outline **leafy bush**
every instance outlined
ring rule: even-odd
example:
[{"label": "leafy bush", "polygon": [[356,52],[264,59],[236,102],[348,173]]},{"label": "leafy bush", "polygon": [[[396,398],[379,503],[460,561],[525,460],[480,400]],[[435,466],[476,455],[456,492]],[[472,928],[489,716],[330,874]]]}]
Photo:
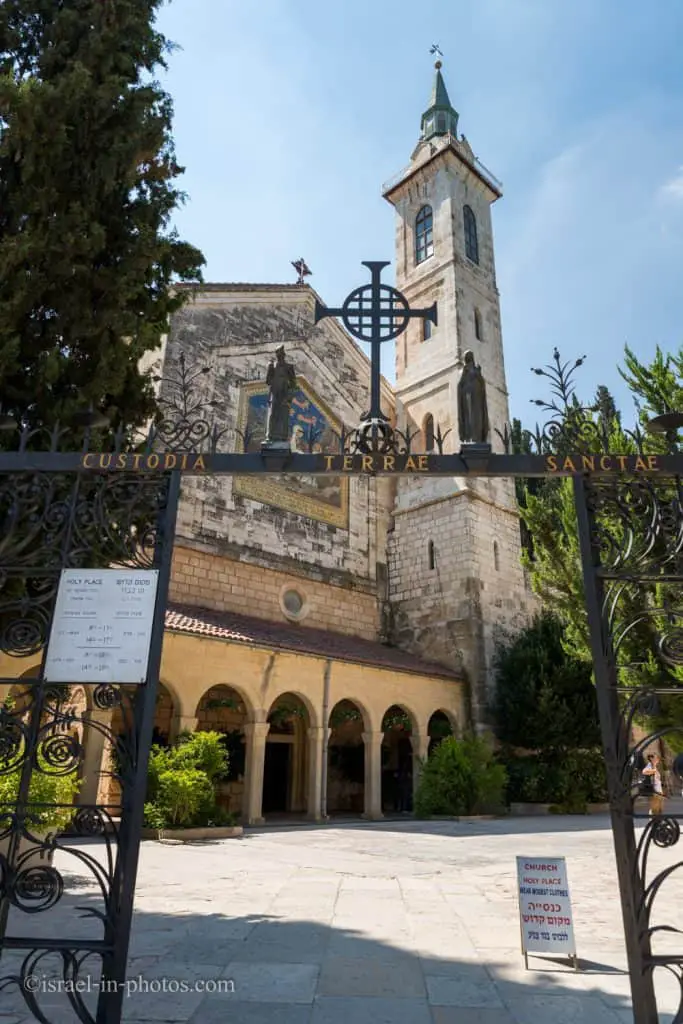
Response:
[{"label": "leafy bush", "polygon": [[605,765],[601,752],[596,750],[569,750],[561,752],[543,752],[526,756],[518,756],[503,750],[499,755],[499,761],[505,766],[508,779],[506,793],[508,803],[515,802],[551,804],[566,812],[585,812],[587,804],[607,802]]},{"label": "leafy bush", "polygon": [[[60,776],[53,775],[34,769],[29,786],[29,803],[52,805],[33,809],[27,817],[28,829],[40,832],[61,832],[69,825],[74,813],[73,800],[81,786],[76,771]],[[17,770],[0,775],[0,816],[4,811],[2,804],[16,806],[18,797],[21,771]]]},{"label": "leafy bush", "polygon": [[154,829],[195,827],[231,823],[234,819],[216,806],[215,782],[228,773],[228,758],[222,742],[222,735],[217,732],[183,733],[174,747],[153,746],[150,756],[148,770],[147,801],[145,805],[145,825]]},{"label": "leafy bush", "polygon": [[454,737],[445,737],[422,766],[415,801],[415,814],[423,818],[435,815],[465,815],[499,809],[502,805],[506,778],[505,768],[496,762],[490,745],[484,739],[471,735],[459,740]]}]

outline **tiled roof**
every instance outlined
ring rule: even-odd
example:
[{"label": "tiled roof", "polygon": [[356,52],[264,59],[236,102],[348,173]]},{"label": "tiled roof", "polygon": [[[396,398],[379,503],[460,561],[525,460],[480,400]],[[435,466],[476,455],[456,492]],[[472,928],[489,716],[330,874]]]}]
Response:
[{"label": "tiled roof", "polygon": [[288,282],[284,283],[223,282],[204,282],[200,284],[178,283],[173,286],[179,290],[200,292],[221,291],[278,291],[285,290],[312,291],[311,285]]},{"label": "tiled roof", "polygon": [[288,623],[278,623],[228,612],[217,612],[188,606],[170,605],[166,612],[166,628],[171,631],[213,639],[310,654],[404,672],[453,679],[460,678],[455,672],[441,665],[425,662],[399,649],[379,643],[337,633]]}]

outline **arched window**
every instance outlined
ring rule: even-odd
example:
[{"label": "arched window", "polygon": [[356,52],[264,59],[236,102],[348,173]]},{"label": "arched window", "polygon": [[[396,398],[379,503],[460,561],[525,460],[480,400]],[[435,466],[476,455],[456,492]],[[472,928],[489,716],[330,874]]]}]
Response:
[{"label": "arched window", "polygon": [[423,424],[423,435],[425,448],[425,452],[431,452],[434,448],[434,419],[432,414],[427,414],[424,419]]},{"label": "arched window", "polygon": [[419,263],[433,255],[433,214],[431,206],[425,204],[418,213],[415,224],[415,240],[416,262]]},{"label": "arched window", "polygon": [[475,215],[469,205],[465,205],[463,210],[466,256],[473,262],[479,264],[479,258],[477,228]]},{"label": "arched window", "polygon": [[475,336],[477,340],[483,340],[482,333],[482,323],[480,311],[476,307],[474,311],[474,316]]},{"label": "arched window", "polygon": [[428,560],[429,570],[435,570],[435,547],[434,543],[431,539],[428,543]]},{"label": "arched window", "polygon": [[499,549],[498,542],[494,541],[493,547],[494,559],[494,567],[496,571],[499,571],[500,567],[499,553]]}]

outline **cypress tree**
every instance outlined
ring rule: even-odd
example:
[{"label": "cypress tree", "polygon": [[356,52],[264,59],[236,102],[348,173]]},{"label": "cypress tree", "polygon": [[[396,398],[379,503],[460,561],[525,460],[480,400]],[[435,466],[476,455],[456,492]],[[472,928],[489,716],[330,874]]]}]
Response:
[{"label": "cypress tree", "polygon": [[90,404],[129,425],[142,423],[155,409],[151,380],[139,367],[140,357],[158,347],[171,315],[185,299],[173,290],[173,282],[199,282],[203,256],[169,227],[173,212],[183,198],[176,181],[183,170],[176,162],[171,131],[172,103],[155,77],[171,47],[153,25],[161,0],[4,0],[0,7],[0,399],[4,410],[39,426],[65,421]]}]

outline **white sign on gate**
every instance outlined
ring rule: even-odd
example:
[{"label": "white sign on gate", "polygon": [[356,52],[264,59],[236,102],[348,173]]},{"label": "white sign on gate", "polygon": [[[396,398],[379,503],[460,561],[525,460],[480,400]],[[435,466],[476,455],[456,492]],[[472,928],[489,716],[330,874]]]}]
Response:
[{"label": "white sign on gate", "polygon": [[523,953],[528,967],[528,954],[553,954],[574,958],[574,966],[578,967],[573,926],[573,920],[565,859],[561,857],[549,857],[535,858],[517,856],[519,910]]},{"label": "white sign on gate", "polygon": [[44,676],[46,681],[52,683],[102,683],[143,684],[146,679],[159,570],[124,569],[62,570],[47,651]]}]

